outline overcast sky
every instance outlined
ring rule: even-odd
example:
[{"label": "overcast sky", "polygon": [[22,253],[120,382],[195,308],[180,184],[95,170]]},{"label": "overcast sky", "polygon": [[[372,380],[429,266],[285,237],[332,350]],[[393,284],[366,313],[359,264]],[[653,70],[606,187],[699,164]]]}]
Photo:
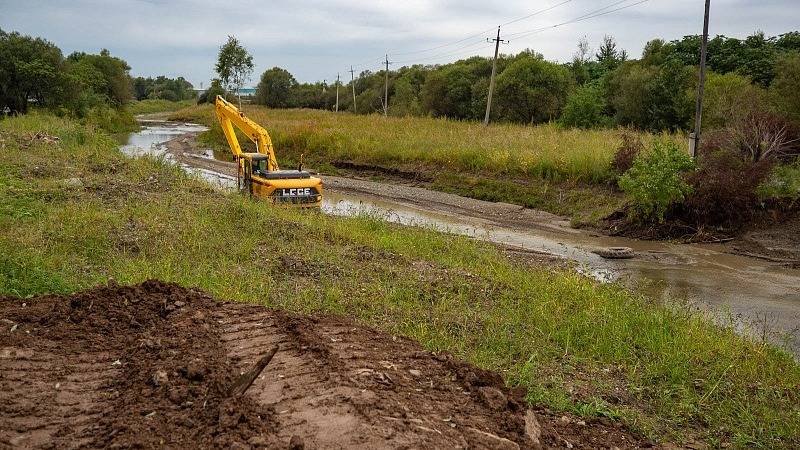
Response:
[{"label": "overcast sky", "polygon": [[[73,51],[97,52],[103,47],[130,63],[132,75],[185,77],[198,87],[213,77],[213,66],[218,48],[230,33],[240,39],[254,57],[256,68],[251,85],[255,84],[261,71],[276,66],[287,68],[299,81],[335,80],[337,71],[345,78],[352,63],[359,70],[378,70],[384,53],[401,65],[447,62],[475,54],[490,56],[493,49],[484,39],[494,35],[490,28],[556,5],[548,11],[503,27],[503,34],[510,34],[511,43],[500,48],[505,54],[531,48],[556,61],[569,61],[579,40],[584,34],[595,48],[605,33],[613,35],[632,56],[639,56],[644,45],[650,38],[676,39],[688,34],[698,34],[702,28],[703,0],[650,0],[620,11],[528,35],[516,34],[569,21],[615,3],[607,12],[642,0],[507,0],[501,1],[481,0],[294,0],[290,1],[222,0],[0,0],[0,28],[47,38],[68,54]],[[711,34],[743,37],[759,29],[772,36],[800,28],[800,0],[712,0]],[[442,46],[469,37],[453,45]]]}]

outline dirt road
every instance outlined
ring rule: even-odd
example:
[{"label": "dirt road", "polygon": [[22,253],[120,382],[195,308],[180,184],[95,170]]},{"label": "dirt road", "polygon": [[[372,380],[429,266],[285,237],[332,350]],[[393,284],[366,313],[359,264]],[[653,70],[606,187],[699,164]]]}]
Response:
[{"label": "dirt road", "polygon": [[[48,296],[26,299],[0,297],[0,448],[94,448],[125,447],[220,448],[475,448],[508,449],[553,447],[600,448],[649,446],[648,442],[608,422],[586,421],[527,408],[524,390],[505,388],[501,376],[458,361],[448,355],[429,353],[412,341],[359,326],[344,318],[299,316],[251,305],[223,303],[201,292],[153,280],[133,287],[111,285],[67,296]],[[241,397],[231,393],[229,387],[274,345],[278,352]]]}]

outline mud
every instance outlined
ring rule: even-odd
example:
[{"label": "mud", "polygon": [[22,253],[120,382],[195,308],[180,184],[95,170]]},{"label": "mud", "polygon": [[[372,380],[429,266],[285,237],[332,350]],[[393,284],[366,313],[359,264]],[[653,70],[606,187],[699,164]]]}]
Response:
[{"label": "mud", "polygon": [[[67,296],[50,295],[27,299],[0,297],[0,448],[118,448],[122,447],[227,448],[540,448],[571,446],[579,448],[645,447],[651,444],[610,422],[587,422],[527,408],[524,389],[506,389],[501,376],[459,361],[446,354],[428,353],[415,342],[362,327],[344,318],[299,316],[258,306],[220,302],[199,291],[156,281],[130,287],[110,285]],[[227,394],[235,380],[276,344],[279,351],[241,398]]]}]

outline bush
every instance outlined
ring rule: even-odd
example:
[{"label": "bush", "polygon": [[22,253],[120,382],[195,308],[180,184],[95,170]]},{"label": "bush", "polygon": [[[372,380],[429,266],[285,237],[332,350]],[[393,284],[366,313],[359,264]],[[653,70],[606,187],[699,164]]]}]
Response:
[{"label": "bush", "polygon": [[210,103],[214,103],[217,95],[225,96],[225,92],[219,80],[214,79],[208,89],[205,91],[198,97],[197,104]]},{"label": "bush", "polygon": [[769,175],[774,162],[770,160],[752,161],[728,150],[722,149],[701,155],[698,162],[698,169],[686,178],[693,190],[683,206],[685,218],[693,224],[715,226],[735,226],[751,218],[759,210],[760,200],[756,190]]},{"label": "bush", "polygon": [[605,101],[604,94],[601,87],[595,84],[588,84],[577,89],[568,96],[566,103],[560,122],[563,126],[582,128],[586,129],[604,126],[608,126],[611,122],[611,118],[604,113],[607,106]]},{"label": "bush", "polygon": [[627,132],[622,134],[622,141],[615,154],[612,163],[612,169],[617,175],[621,175],[628,171],[633,165],[636,158],[644,149],[644,145],[639,135]]},{"label": "bush", "polygon": [[736,155],[742,159],[755,163],[764,160],[791,161],[800,153],[800,128],[783,117],[771,112],[759,108],[751,111],[725,129],[712,133],[706,138],[701,141],[700,155],[709,154],[722,150]]},{"label": "bush", "polygon": [[655,140],[648,151],[640,153],[635,159],[632,167],[619,179],[619,187],[631,198],[630,218],[640,222],[656,221],[663,222],[665,215],[670,207],[685,200],[686,196],[692,192],[691,186],[684,181],[683,175],[694,168],[694,162],[690,156],[679,148],[674,142],[663,140]]},{"label": "bush", "polygon": [[797,160],[794,164],[790,165],[777,166],[773,171],[766,181],[759,186],[756,191],[761,200],[788,200],[793,203],[800,200],[800,160]]}]

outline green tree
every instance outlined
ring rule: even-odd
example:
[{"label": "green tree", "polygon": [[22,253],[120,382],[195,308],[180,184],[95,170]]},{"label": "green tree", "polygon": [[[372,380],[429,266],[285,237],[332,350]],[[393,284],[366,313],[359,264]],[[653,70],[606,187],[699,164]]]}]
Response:
[{"label": "green tree", "polygon": [[746,77],[734,73],[720,74],[709,72],[706,80],[704,101],[703,122],[704,128],[722,128],[743,118],[755,110],[763,107],[766,95],[764,89],[754,84]]},{"label": "green tree", "polygon": [[291,73],[284,69],[277,67],[265,71],[262,75],[256,89],[255,102],[273,108],[285,108],[289,107],[293,92],[298,87],[298,83]]},{"label": "green tree", "polygon": [[800,52],[794,52],[785,55],[778,59],[775,70],[776,76],[770,89],[770,92],[774,103],[779,111],[793,120],[800,121]]},{"label": "green tree", "polygon": [[40,105],[55,105],[63,101],[64,89],[64,81],[62,75],[64,59],[60,49],[50,42],[43,39],[22,35],[16,32],[6,33],[0,29],[0,110],[7,108],[13,113],[27,113],[29,99]]},{"label": "green tree", "polygon": [[224,88],[229,92],[234,91],[238,98],[240,108],[241,102],[240,90],[251,75],[254,69],[253,58],[249,53],[239,42],[235,37],[229,35],[226,43],[220,47],[218,58],[215,68]]},{"label": "green tree", "polygon": [[694,114],[693,102],[694,89],[696,85],[695,72],[691,68],[673,59],[660,66],[656,74],[647,87],[647,96],[644,100],[648,108],[648,120],[645,120],[645,128],[655,132],[666,130],[687,129]]},{"label": "green tree", "polygon": [[508,120],[533,124],[555,119],[560,115],[566,101],[567,94],[572,84],[571,74],[568,69],[560,65],[545,61],[541,55],[531,55],[518,59],[509,65],[497,78],[496,88],[497,98],[496,106],[499,115]]},{"label": "green tree", "polygon": [[646,44],[643,50],[641,61],[644,64],[649,66],[665,64],[665,62],[674,52],[672,45],[666,42],[662,39],[653,39]]},{"label": "green tree", "polygon": [[605,80],[605,84],[609,105],[616,122],[621,125],[631,125],[639,128],[657,132],[667,129],[674,130],[687,127],[692,117],[692,88],[695,83],[694,71],[673,58],[660,66],[646,66],[636,62],[629,62],[622,65],[616,70],[608,74]]},{"label": "green tree", "polygon": [[424,109],[433,116],[463,119],[470,117],[472,101],[472,86],[476,78],[465,65],[458,64],[456,65],[449,65],[437,70],[430,72],[426,78],[422,93],[422,97]]},{"label": "green tree", "polygon": [[560,122],[563,126],[583,128],[587,129],[610,124],[611,118],[605,114],[606,104],[603,90],[599,83],[591,83],[586,85],[579,87],[569,94]]},{"label": "green tree", "polygon": [[389,110],[390,114],[399,116],[418,115],[422,115],[423,113],[421,97],[423,86],[425,82],[426,72],[422,66],[417,65],[407,68],[401,68],[394,84],[394,95],[390,97],[390,106]]},{"label": "green tree", "polygon": [[83,64],[87,64],[93,66],[96,71],[102,75],[102,84],[95,86],[95,92],[104,96],[112,104],[117,107],[125,105],[132,99],[133,91],[131,78],[129,74],[130,67],[125,61],[119,58],[111,56],[107,49],[102,49],[99,55],[80,52],[74,52],[67,57],[68,63]]},{"label": "green tree", "polygon": [[617,50],[617,44],[615,39],[611,36],[605,35],[601,44],[595,56],[597,61],[604,70],[609,71],[616,69],[622,62],[627,61],[627,52],[624,50]]}]

